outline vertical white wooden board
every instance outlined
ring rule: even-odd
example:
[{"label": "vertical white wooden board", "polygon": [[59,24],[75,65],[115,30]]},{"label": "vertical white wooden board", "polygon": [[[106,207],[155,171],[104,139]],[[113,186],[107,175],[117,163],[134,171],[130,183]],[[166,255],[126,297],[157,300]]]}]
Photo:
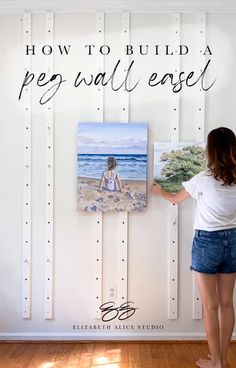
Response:
[{"label": "vertical white wooden board", "polygon": [[[103,298],[102,296],[103,294],[103,212],[98,212],[94,214],[94,236],[93,240],[94,244],[94,253],[95,285],[94,302],[95,318],[100,320],[101,316],[101,312],[99,308],[101,306]],[[96,12],[96,48],[104,44],[104,27],[105,17],[104,12]],[[103,87],[99,85],[96,92],[97,103],[96,110],[97,108],[96,118],[97,122],[103,122],[104,118],[104,92]],[[98,68],[98,72],[104,72],[104,56],[99,52],[96,57],[96,64]]]},{"label": "vertical white wooden board", "polygon": [[[178,205],[169,204],[169,228],[168,251],[169,255],[168,258],[169,262],[168,269],[168,319],[178,319]],[[174,73],[179,74],[180,66],[180,56],[178,56],[177,49],[178,45],[180,45],[180,14],[173,14],[173,44],[175,52],[173,56],[173,65]],[[177,94],[173,94],[173,103],[171,113],[171,142],[179,142],[179,93],[175,93]]]},{"label": "vertical white wooden board", "polygon": [[[31,173],[32,169],[31,164],[32,151],[31,140],[31,122],[32,117],[31,100],[31,87],[27,86],[24,90],[22,97],[22,108],[23,112],[22,131],[22,162],[23,166],[22,179],[22,205],[23,209],[22,218],[22,318],[31,318],[31,257],[32,237],[31,233],[32,219],[32,207],[31,198],[32,192]],[[31,12],[25,12],[22,17],[23,25],[22,29],[23,33],[23,75],[25,75],[27,71],[31,72],[31,56],[26,54],[26,45],[31,45],[31,39],[32,35],[31,26]]]},{"label": "vertical white wooden board", "polygon": [[[117,214],[118,220],[118,252],[117,250],[118,258],[117,257],[118,264],[117,297],[118,306],[128,300],[128,212],[121,212]],[[122,54],[124,51],[125,45],[129,45],[129,22],[130,18],[129,13],[125,11],[121,13],[121,32]],[[124,88],[121,94],[121,122],[125,123],[129,123],[129,93]],[[123,60],[124,72],[126,72],[129,66],[129,57],[130,56],[126,55]]]},{"label": "vertical white wooden board", "polygon": [[[172,19],[173,27],[173,42],[174,54],[172,57],[173,65],[173,69],[174,75],[178,76],[180,72],[180,57],[178,53],[178,46],[179,48],[181,38],[180,37],[180,31],[181,33],[180,24],[181,18],[179,13],[175,14],[173,14],[173,21]],[[180,93],[174,93],[170,92],[172,93],[172,97],[173,105],[171,111],[171,142],[178,142],[179,140],[179,117],[180,111],[179,113],[180,99]]]},{"label": "vertical white wooden board", "polygon": [[[53,192],[54,188],[54,153],[54,137],[53,104],[53,99],[52,99],[44,105],[45,110],[44,115],[45,113],[45,237],[44,282],[44,317],[50,320],[53,316],[53,266],[54,262],[53,257],[54,240],[53,238],[54,218],[53,214],[54,200]],[[53,49],[54,29],[54,16],[53,12],[45,12],[45,20],[46,44],[51,46]],[[45,58],[46,64],[46,71],[49,75],[53,75],[53,52]]]},{"label": "vertical white wooden board", "polygon": [[169,228],[168,251],[169,255],[168,257],[169,261],[168,272],[168,319],[178,319],[178,205],[174,204],[169,204]]},{"label": "vertical white wooden board", "polygon": [[[196,95],[195,103],[194,110],[195,108],[194,114],[196,121],[195,125],[196,129],[196,142],[204,142],[205,120],[205,92],[200,87]],[[199,72],[203,71],[205,64],[206,57],[204,56],[204,52],[206,45],[206,14],[201,12],[198,16],[198,25],[196,31],[198,35],[197,39],[199,40],[198,51],[199,49],[199,56],[196,61],[199,68]],[[195,272],[193,272],[193,319],[202,319],[202,305],[200,297],[200,293],[196,281]]]}]

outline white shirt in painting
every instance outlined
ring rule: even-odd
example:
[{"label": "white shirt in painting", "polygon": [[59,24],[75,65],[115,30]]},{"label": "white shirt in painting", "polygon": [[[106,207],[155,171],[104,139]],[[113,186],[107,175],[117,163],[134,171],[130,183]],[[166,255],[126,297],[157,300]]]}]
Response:
[{"label": "white shirt in painting", "polygon": [[198,174],[188,181],[182,183],[183,186],[192,197],[197,200],[197,205],[195,217],[194,228],[200,230],[212,231],[236,228],[236,184],[232,185],[223,185],[223,180],[216,180],[209,171],[203,171]]}]

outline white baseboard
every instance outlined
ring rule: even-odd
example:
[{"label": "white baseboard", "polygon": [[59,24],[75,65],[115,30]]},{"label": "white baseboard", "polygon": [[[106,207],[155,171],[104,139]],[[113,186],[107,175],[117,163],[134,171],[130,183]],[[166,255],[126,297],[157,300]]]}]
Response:
[{"label": "white baseboard", "polygon": [[[201,340],[206,340],[206,336],[205,333],[171,333],[149,334],[119,334],[121,335],[95,334],[61,333],[48,333],[44,332],[38,333],[34,332],[30,333],[19,332],[13,333],[0,333],[0,340],[34,340],[38,341],[43,340],[54,340],[58,341],[63,340],[73,340],[77,341],[88,340],[94,341],[105,340],[119,340],[129,341],[142,340],[146,341],[153,340]],[[236,333],[232,336],[232,340],[236,340]]]}]

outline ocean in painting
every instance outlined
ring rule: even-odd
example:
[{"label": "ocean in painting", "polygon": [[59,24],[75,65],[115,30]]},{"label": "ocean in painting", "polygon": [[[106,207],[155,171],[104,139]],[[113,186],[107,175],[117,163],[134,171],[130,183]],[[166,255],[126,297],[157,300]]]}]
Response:
[{"label": "ocean in painting", "polygon": [[78,168],[77,172],[77,176],[82,177],[89,178],[100,179],[102,173],[106,168],[107,157],[111,156],[115,158],[117,162],[117,165],[114,171],[118,172],[121,180],[146,180],[147,172],[146,174],[147,162],[147,154],[84,154],[77,154]]}]

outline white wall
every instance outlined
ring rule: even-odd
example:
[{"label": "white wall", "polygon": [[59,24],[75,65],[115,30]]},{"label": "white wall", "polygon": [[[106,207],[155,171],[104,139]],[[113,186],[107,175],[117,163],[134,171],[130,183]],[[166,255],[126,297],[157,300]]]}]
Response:
[{"label": "white wall", "polygon": [[[167,313],[167,274],[168,256],[167,251],[168,225],[166,219],[168,215],[168,206],[164,200],[148,195],[148,206],[145,213],[129,215],[129,238],[128,287],[129,297],[139,308],[133,317],[123,324],[132,324],[136,327],[131,333],[127,331],[72,331],[72,324],[101,324],[94,317],[94,279],[92,238],[94,214],[78,213],[76,209],[76,126],[78,121],[96,121],[96,100],[94,87],[74,89],[68,81],[57,94],[54,102],[55,146],[54,204],[55,226],[54,230],[55,252],[54,319],[45,321],[43,313],[44,229],[44,109],[38,103],[41,92],[34,84],[32,92],[33,113],[32,124],[32,235],[33,242],[32,255],[32,319],[26,320],[21,319],[22,188],[22,104],[17,100],[22,78],[22,27],[21,14],[15,13],[0,14],[0,99],[1,113],[0,134],[1,139],[0,154],[2,173],[0,185],[1,200],[0,221],[0,338],[32,337],[79,338],[104,338],[108,336],[115,338],[196,338],[204,336],[203,322],[192,318],[192,275],[189,269],[190,261],[194,204],[191,199],[180,205],[179,216],[179,319],[169,321]],[[235,107],[236,88],[234,62],[236,54],[235,13],[207,14],[207,42],[211,47],[213,54],[208,76],[208,82],[217,77],[216,85],[206,93],[206,134],[214,127],[225,125],[234,130],[236,126]],[[70,82],[78,69],[87,72],[96,67],[96,58],[85,54],[83,44],[94,43],[95,35],[95,13],[55,13],[55,44],[71,44],[73,53],[69,56],[61,56],[55,51],[55,71],[62,73]],[[143,83],[130,94],[130,122],[149,122],[149,156],[148,173],[149,185],[152,177],[153,142],[170,140],[171,117],[170,112],[172,93],[167,86],[150,89]],[[131,13],[130,18],[130,44],[172,44],[172,14]],[[117,249],[116,239],[118,230],[117,213],[106,213],[104,217],[103,235],[104,239],[104,276],[103,295],[106,302],[109,286],[117,283],[116,253]],[[190,55],[182,58],[181,68],[187,71],[195,70],[197,53],[196,14],[181,15],[181,43],[190,45]],[[184,89],[181,94],[180,129],[180,141],[195,141],[196,133],[193,119],[196,89]],[[106,69],[110,71],[120,54],[121,14],[117,12],[105,14],[105,43],[111,45],[113,53],[105,58]],[[130,80],[158,71],[162,74],[172,68],[171,56],[155,56],[152,52],[147,56],[135,55],[135,68]],[[119,92],[113,93],[109,87],[105,89],[105,121],[120,121],[122,112]],[[33,44],[45,45],[45,17],[43,13],[33,13]],[[45,57],[39,54],[32,57],[32,69],[36,74],[44,70]],[[163,331],[138,330],[137,324],[165,325]]]}]

